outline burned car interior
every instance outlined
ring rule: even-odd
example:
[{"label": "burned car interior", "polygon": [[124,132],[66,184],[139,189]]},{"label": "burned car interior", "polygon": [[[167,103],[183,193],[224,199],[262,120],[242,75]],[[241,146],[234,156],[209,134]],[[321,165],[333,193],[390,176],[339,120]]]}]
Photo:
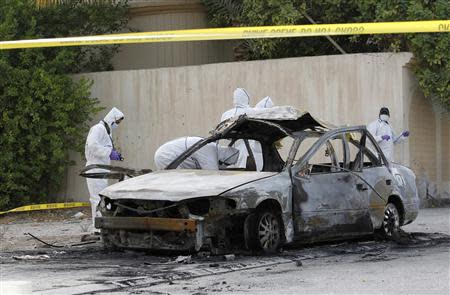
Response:
[{"label": "burned car interior", "polygon": [[285,167],[286,163],[285,159],[279,154],[280,141],[287,137],[291,137],[293,141],[296,137],[293,132],[298,132],[302,130],[310,130],[316,132],[315,130],[326,130],[316,122],[314,118],[308,114],[297,121],[289,120],[275,121],[249,118],[245,115],[240,117],[234,121],[225,121],[219,124],[213,132],[212,136],[201,141],[193,146],[177,159],[172,162],[166,169],[176,169],[182,162],[196,151],[210,142],[229,141],[229,146],[231,146],[238,140],[244,140],[248,155],[247,164],[246,168],[223,168],[226,170],[233,170],[256,171],[254,155],[250,146],[250,141],[255,141],[261,144],[264,165],[262,171],[275,172],[279,172]]}]

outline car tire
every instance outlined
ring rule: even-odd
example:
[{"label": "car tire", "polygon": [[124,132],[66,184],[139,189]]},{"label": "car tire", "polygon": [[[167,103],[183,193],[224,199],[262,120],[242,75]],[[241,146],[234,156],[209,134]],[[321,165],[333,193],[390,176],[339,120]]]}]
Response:
[{"label": "car tire", "polygon": [[268,254],[276,253],[282,244],[282,225],[280,216],[274,212],[269,210],[262,210],[248,215],[245,221],[244,228],[245,246],[246,244],[247,249],[257,252],[261,252]]},{"label": "car tire", "polygon": [[394,239],[398,238],[400,231],[400,215],[398,210],[394,203],[389,203],[385,206],[384,217],[384,218],[382,223],[381,232],[385,238],[390,239]]}]

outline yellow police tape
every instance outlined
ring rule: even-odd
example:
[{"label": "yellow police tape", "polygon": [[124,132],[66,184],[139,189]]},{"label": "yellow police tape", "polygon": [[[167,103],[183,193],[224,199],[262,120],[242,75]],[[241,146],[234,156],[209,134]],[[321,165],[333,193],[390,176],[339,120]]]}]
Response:
[{"label": "yellow police tape", "polygon": [[31,211],[44,210],[61,209],[70,208],[85,207],[90,206],[90,203],[84,202],[70,202],[68,203],[54,203],[44,204],[28,205],[16,208],[6,211],[1,211],[0,214],[1,215],[14,212],[24,212]]},{"label": "yellow police tape", "polygon": [[164,31],[120,34],[44,39],[5,41],[0,42],[0,49],[34,48],[43,47],[78,46],[83,45],[94,45],[136,43],[172,42],[185,41],[218,40],[243,39],[264,38],[306,37],[311,36],[336,35],[382,34],[415,33],[450,32],[450,20],[437,20],[435,21],[419,21],[397,22],[367,23],[329,24],[305,25],[266,26],[254,27],[239,27]]}]

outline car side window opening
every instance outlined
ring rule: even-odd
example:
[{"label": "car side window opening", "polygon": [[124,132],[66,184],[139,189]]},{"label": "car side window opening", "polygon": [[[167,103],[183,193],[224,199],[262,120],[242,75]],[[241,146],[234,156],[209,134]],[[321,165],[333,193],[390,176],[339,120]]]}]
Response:
[{"label": "car side window opening", "polygon": [[[226,147],[236,147],[234,148],[244,149],[247,155],[246,162],[246,167],[244,168],[236,167],[236,165],[231,165],[227,166],[223,165],[220,165],[220,170],[237,170],[252,171],[256,171],[256,157],[259,157],[261,152],[261,145],[258,140],[240,139],[231,139],[223,138],[216,141],[219,146]],[[240,140],[239,147],[235,144]]]},{"label": "car side window opening", "polygon": [[371,139],[361,132],[352,132],[345,134],[349,144],[350,162],[350,170],[356,171],[360,171],[364,168],[374,167],[382,165],[381,157],[377,151]]},{"label": "car side window opening", "polygon": [[[339,172],[343,170],[339,168],[344,167],[346,160],[345,147],[345,143],[341,134],[340,134],[332,138],[328,139],[325,143],[321,144],[309,159],[307,165],[308,173],[313,174],[324,173]],[[302,141],[297,151],[294,162],[299,161],[304,155],[320,138],[320,134],[311,134],[311,136],[306,136]]]},{"label": "car side window opening", "polygon": [[276,142],[270,145],[266,142],[253,139],[230,139],[223,138],[218,140],[219,146],[233,146],[237,140],[243,140],[243,145],[247,153],[246,168],[239,168],[234,165],[226,166],[228,167],[221,166],[220,170],[254,171],[280,172],[284,166],[285,160],[286,159],[284,150],[287,150],[286,156],[294,140],[292,137],[287,137],[282,140]]},{"label": "car side window opening", "polygon": [[[383,165],[383,159],[381,154],[376,147],[376,144],[374,139],[370,136],[366,135],[367,139],[366,140],[367,151],[368,157],[367,155],[369,161],[373,161],[375,162],[375,166],[379,166]],[[368,131],[365,132],[368,133]],[[364,164],[366,162],[365,160]]]}]

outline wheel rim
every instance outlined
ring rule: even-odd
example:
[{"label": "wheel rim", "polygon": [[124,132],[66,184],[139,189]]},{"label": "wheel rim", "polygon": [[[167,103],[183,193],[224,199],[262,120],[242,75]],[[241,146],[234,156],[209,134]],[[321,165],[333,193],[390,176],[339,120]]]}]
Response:
[{"label": "wheel rim", "polygon": [[385,209],[385,213],[383,223],[383,227],[384,231],[388,237],[392,237],[394,234],[398,232],[399,226],[399,220],[400,220],[397,208],[393,204],[389,203],[386,207]]},{"label": "wheel rim", "polygon": [[280,239],[279,224],[278,220],[274,215],[270,213],[266,213],[261,217],[258,228],[258,235],[261,247],[265,250],[272,250],[276,248],[279,244]]}]

